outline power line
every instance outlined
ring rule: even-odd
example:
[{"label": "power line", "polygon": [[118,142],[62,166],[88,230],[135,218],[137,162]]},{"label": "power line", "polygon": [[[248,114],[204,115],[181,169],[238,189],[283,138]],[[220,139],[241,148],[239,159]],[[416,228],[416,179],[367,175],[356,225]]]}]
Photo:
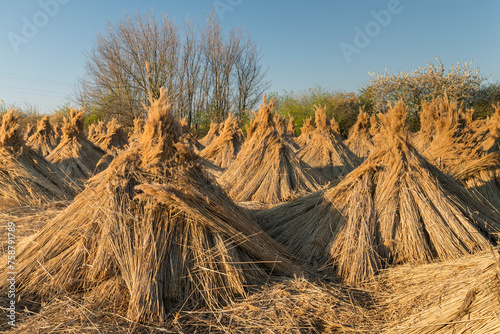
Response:
[{"label": "power line", "polygon": [[[55,92],[39,90],[37,89],[33,89],[21,87],[17,87],[8,85],[1,85],[0,83],[0,87],[5,87],[9,89],[2,89],[2,91],[19,94],[28,94],[26,93],[37,95],[46,96],[48,95],[53,97],[66,98],[68,94],[55,93]],[[11,89],[19,89],[22,91],[15,91]]]},{"label": "power line", "polygon": [[71,87],[71,84],[60,81],[51,80],[47,79],[43,79],[24,75],[17,75],[9,73],[4,72],[0,72],[0,76],[17,79],[27,80],[36,82],[45,83],[52,85],[57,85],[67,87]]}]

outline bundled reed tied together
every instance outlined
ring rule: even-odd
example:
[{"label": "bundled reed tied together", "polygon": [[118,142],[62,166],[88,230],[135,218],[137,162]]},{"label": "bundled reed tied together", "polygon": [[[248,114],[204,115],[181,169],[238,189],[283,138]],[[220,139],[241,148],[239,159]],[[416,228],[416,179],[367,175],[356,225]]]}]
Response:
[{"label": "bundled reed tied together", "polygon": [[330,126],[332,133],[338,136],[341,136],[340,131],[340,127],[339,125],[334,118],[330,119],[329,118]]},{"label": "bundled reed tied together", "polygon": [[219,124],[217,123],[213,123],[213,122],[210,124],[210,128],[207,134],[199,141],[203,146],[207,147],[211,144],[213,140],[219,136],[219,130],[223,130],[221,129],[219,129]]},{"label": "bundled reed tied together", "polygon": [[35,128],[35,124],[31,123],[27,123],[26,126],[26,130],[25,128],[23,139],[26,140],[34,134],[36,130]]},{"label": "bundled reed tied together", "polygon": [[292,135],[289,135],[288,128],[289,124],[287,122],[284,118],[277,114],[274,114],[274,122],[276,129],[285,142],[292,147],[294,151],[297,151],[299,148],[298,144],[294,140],[296,136],[294,131]]},{"label": "bundled reed tied together", "polygon": [[243,133],[234,114],[231,113],[225,122],[223,129],[219,136],[212,141],[213,142],[199,153],[201,157],[208,160],[218,167],[225,169],[233,162],[240,150],[244,142],[244,138]]},{"label": "bundled reed tied together", "polygon": [[245,295],[248,286],[260,284],[273,274],[280,275],[300,274],[302,268],[291,260],[286,250],[268,236],[242,210],[238,208],[194,162],[195,154],[181,142],[181,125],[173,115],[164,88],[158,100],[151,100],[144,132],[137,145],[119,153],[106,170],[89,180],[85,189],[69,206],[39,232],[21,245],[16,265],[18,294],[24,299],[44,302],[68,293],[71,298],[81,297],[83,301],[90,302],[89,308],[116,308],[112,311],[133,321],[160,322],[165,320],[170,312],[182,308],[190,310],[204,306],[212,308],[224,306],[238,296]]},{"label": "bundled reed tied together", "polygon": [[187,117],[186,117],[180,120],[180,122],[182,130],[182,140],[185,144],[185,145],[190,147],[195,153],[199,153],[200,152],[205,148],[194,136],[191,132],[187,121]]},{"label": "bundled reed tied together", "polygon": [[100,138],[96,143],[98,146],[109,154],[116,155],[119,150],[123,150],[128,144],[128,139],[126,134],[122,127],[114,117],[112,120],[107,123],[106,128],[107,129],[105,135]]},{"label": "bundled reed tied together", "polygon": [[321,174],[313,170],[296,156],[292,149],[278,132],[275,127],[273,119],[273,101],[268,103],[265,95],[263,103],[247,130],[247,138],[236,158],[219,180],[220,184],[226,189],[231,198],[237,201],[254,201],[268,203],[279,203],[303,193],[319,190],[327,181]]},{"label": "bundled reed tied together", "polygon": [[330,180],[337,180],[338,178],[346,175],[355,169],[361,162],[359,158],[345,145],[340,136],[332,131],[330,125],[330,120],[326,117],[325,108],[316,107],[316,128],[312,133],[309,143],[297,153],[298,157],[310,166],[327,177]]},{"label": "bundled reed tied together", "polygon": [[483,137],[482,148],[484,152],[491,153],[500,151],[500,104],[496,104],[498,105],[494,105],[495,113],[487,119],[477,132],[483,133]]},{"label": "bundled reed tied together", "polygon": [[70,186],[66,177],[61,171],[51,164],[46,161],[43,157],[26,145],[22,137],[18,122],[18,117],[11,108],[1,119],[0,128],[0,206],[25,205],[38,205],[60,200],[69,200],[76,194],[74,189]]},{"label": "bundled reed tied together", "polygon": [[367,113],[360,109],[356,122],[351,130],[349,137],[345,142],[345,145],[356,155],[361,158],[365,159],[374,148],[373,137],[370,132],[370,127],[368,123],[369,119]]},{"label": "bundled reed tied together", "polygon": [[500,262],[498,252],[485,251],[474,255],[467,256],[457,259],[417,266],[404,266],[390,269],[380,276],[378,288],[384,291],[378,293],[381,312],[387,324],[384,333],[416,333],[420,334],[469,333],[500,333],[500,318],[498,314],[500,307],[499,291],[500,281]]},{"label": "bundled reed tied together", "polygon": [[97,145],[105,136],[107,132],[107,127],[106,123],[100,120],[96,123],[93,123],[89,125],[88,132],[88,140]]},{"label": "bundled reed tied together", "polygon": [[57,144],[59,144],[62,137],[62,130],[60,126],[57,123],[53,125],[53,128],[54,136],[56,140]]},{"label": "bundled reed tied together", "polygon": [[370,127],[369,132],[373,138],[379,131],[380,129],[380,127],[378,123],[377,119],[375,115],[372,115],[370,118]]},{"label": "bundled reed tied together", "polygon": [[74,179],[81,182],[92,176],[97,166],[100,162],[106,152],[99,147],[88,140],[83,132],[83,111],[79,111],[75,109],[71,109],[70,118],[65,118],[63,128],[63,136],[59,144],[47,157],[48,161],[58,166],[61,170]]},{"label": "bundled reed tied together", "polygon": [[132,134],[131,132],[128,138],[128,142],[131,143],[136,142],[141,138],[143,131],[144,124],[144,120],[143,120],[139,118],[134,118],[133,123],[134,124]]},{"label": "bundled reed tied together", "polygon": [[308,117],[301,128],[301,133],[295,140],[296,144],[300,147],[304,147],[308,144],[311,139],[312,134],[315,129],[314,123],[311,117]]},{"label": "bundled reed tied together", "polygon": [[257,213],[262,226],[270,235],[293,251],[302,260],[319,268],[332,265],[338,275],[348,284],[354,284],[373,279],[379,270],[387,265],[409,263],[421,263],[437,259],[456,258],[489,247],[490,242],[483,234],[500,232],[500,216],[494,208],[473,196],[462,186],[428,162],[409,144],[405,105],[400,102],[389,111],[388,115],[380,115],[381,133],[375,137],[376,147],[359,167],[345,177],[342,182],[324,193],[318,193]]},{"label": "bundled reed tied together", "polygon": [[54,130],[49,120],[48,116],[44,116],[41,120],[37,122],[37,132],[28,138],[27,145],[29,146],[41,156],[46,156],[52,152],[56,148],[58,144]]},{"label": "bundled reed tied together", "polygon": [[[495,141],[495,132],[490,132],[488,125],[478,126],[473,124],[471,111],[464,111],[463,106],[458,106],[457,102],[450,102],[446,99],[437,99],[429,105],[433,110],[437,118],[435,134],[432,141],[422,153],[441,169],[458,180],[480,198],[488,201],[496,207],[500,207],[500,181],[496,176],[500,170],[500,151],[491,150],[491,154],[482,146],[491,138],[490,144]],[[489,121],[490,126],[495,121]]]},{"label": "bundled reed tied together", "polygon": [[289,117],[289,118],[286,130],[286,135],[287,135],[292,138],[298,137],[297,136],[296,131],[296,127],[294,117]]},{"label": "bundled reed tied together", "polygon": [[187,333],[284,333],[356,333],[363,332],[376,333],[381,324],[372,320],[370,313],[370,309],[372,302],[370,295],[366,291],[347,288],[341,285],[309,281],[303,278],[296,278],[292,280],[283,280],[264,287],[250,296],[227,307],[221,312],[200,312],[189,314],[179,319],[176,327]]}]

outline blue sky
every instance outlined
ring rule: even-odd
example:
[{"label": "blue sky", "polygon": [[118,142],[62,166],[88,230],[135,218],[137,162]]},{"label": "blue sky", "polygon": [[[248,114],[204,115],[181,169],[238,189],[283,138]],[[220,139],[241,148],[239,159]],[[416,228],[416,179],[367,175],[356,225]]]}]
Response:
[{"label": "blue sky", "polygon": [[[91,50],[97,34],[106,32],[107,22],[116,23],[128,13],[152,9],[158,14],[164,12],[180,23],[188,16],[202,20],[205,13],[215,6],[231,9],[219,13],[224,27],[244,26],[253,39],[262,45],[264,54],[263,65],[269,68],[268,76],[272,83],[270,91],[300,91],[320,85],[328,89],[357,92],[370,78],[368,72],[383,72],[386,68],[389,73],[414,69],[440,57],[447,69],[458,62],[470,61],[494,82],[500,81],[500,65],[497,59],[500,53],[499,28],[500,2],[495,0],[477,1],[444,0],[440,1],[421,0],[305,1],[219,0],[195,0],[185,1],[163,0],[124,1],[68,0],[0,0],[0,98],[7,104],[23,105],[27,103],[37,105],[41,111],[49,111],[67,102],[77,79],[84,75],[85,51]],[[42,4],[58,1],[58,8],[51,6],[44,10]],[[38,23],[37,31],[26,29],[26,24]],[[346,57],[340,46],[352,52]],[[374,18],[374,12],[382,15],[379,22]],[[53,11],[48,16],[42,12]]]}]

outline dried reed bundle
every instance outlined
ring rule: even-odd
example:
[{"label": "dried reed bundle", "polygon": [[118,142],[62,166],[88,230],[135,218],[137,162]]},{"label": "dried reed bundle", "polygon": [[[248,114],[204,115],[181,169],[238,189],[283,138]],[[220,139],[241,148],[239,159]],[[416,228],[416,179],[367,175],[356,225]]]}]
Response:
[{"label": "dried reed bundle", "polygon": [[100,120],[96,123],[93,123],[89,125],[88,132],[88,140],[97,145],[105,136],[107,132],[107,126],[105,122]]},{"label": "dried reed bundle", "polygon": [[222,176],[219,181],[233,199],[237,201],[257,201],[267,203],[279,203],[301,193],[315,191],[320,189],[320,185],[326,182],[324,178],[299,159],[276,129],[273,120],[273,101],[268,103],[264,95],[264,101],[256,116],[247,129],[248,136],[237,157]]},{"label": "dried reed bundle", "polygon": [[333,134],[340,136],[340,127],[339,125],[334,118],[330,119],[329,118],[330,126],[331,130]]},{"label": "dried reed bundle", "polygon": [[118,124],[116,119],[114,118],[106,124],[106,130],[107,128],[105,135],[100,138],[96,143],[98,146],[109,154],[113,155],[117,155],[118,151],[124,149],[128,144],[128,139],[126,134],[121,125]]},{"label": "dried reed bundle", "polygon": [[53,125],[53,130],[54,134],[57,144],[59,144],[61,139],[62,139],[62,130],[60,126],[57,123]]},{"label": "dried reed bundle", "polygon": [[388,270],[380,276],[379,286],[384,292],[379,294],[381,308],[388,324],[384,333],[416,333],[420,334],[469,333],[500,333],[500,320],[498,313],[500,306],[500,301],[498,297],[500,282],[500,261],[496,250],[496,256],[489,251],[479,253],[453,260],[417,266],[403,266]]},{"label": "dried reed bundle", "polygon": [[202,151],[205,147],[197,140],[191,132],[187,121],[187,117],[184,117],[180,122],[183,135],[182,136],[182,141],[188,146],[196,153],[198,153]]},{"label": "dried reed bundle", "polygon": [[285,119],[279,115],[278,114],[274,114],[274,122],[276,129],[277,130],[279,134],[283,136],[287,131],[287,124]]},{"label": "dried reed bundle", "polygon": [[351,130],[349,138],[345,141],[345,145],[355,154],[359,157],[366,158],[373,149],[374,145],[372,137],[368,123],[369,119],[367,113],[360,109],[356,122]]},{"label": "dried reed bundle", "polygon": [[[45,301],[67,294],[96,302],[90,308],[114,308],[113,313],[121,314],[134,321],[163,322],[172,310],[222,306],[230,302],[237,296],[245,295],[247,287],[264,282],[271,274],[288,275],[301,272],[301,268],[291,260],[285,249],[269,237],[208,178],[194,162],[195,156],[181,141],[181,125],[173,115],[164,88],[158,100],[151,101],[144,133],[137,144],[120,153],[106,170],[89,180],[84,191],[76,197],[72,204],[34,236],[20,245],[16,266],[17,271],[18,293],[24,300]],[[0,283],[1,288],[5,289],[7,283]]]},{"label": "dried reed bundle", "polygon": [[26,140],[34,134],[36,130],[35,128],[35,124],[31,123],[27,123],[26,126],[26,130],[25,128],[23,139]]},{"label": "dried reed bundle", "polygon": [[296,154],[300,159],[316,170],[324,175],[330,180],[337,180],[338,178],[346,175],[355,169],[361,162],[357,156],[344,144],[340,136],[336,134],[331,130],[330,121],[326,116],[325,112],[325,108],[316,107],[316,128],[312,133],[309,143]]},{"label": "dried reed bundle", "polygon": [[65,118],[63,128],[63,136],[59,144],[47,157],[48,161],[56,165],[64,172],[74,179],[81,182],[89,178],[94,172],[101,159],[106,154],[102,149],[91,142],[86,138],[83,132],[83,111],[79,111],[71,108],[70,119]]},{"label": "dried reed bundle", "polygon": [[224,124],[223,130],[217,138],[213,139],[210,145],[200,152],[201,157],[208,160],[218,167],[225,169],[233,162],[240,150],[244,142],[244,138],[243,133],[234,114],[230,113]]},{"label": "dried reed bundle", "polygon": [[500,216],[494,208],[472,196],[466,189],[428,162],[409,144],[405,105],[398,103],[385,115],[380,115],[381,131],[375,138],[376,146],[362,165],[345,177],[342,182],[324,193],[319,192],[258,213],[261,225],[270,235],[293,251],[305,262],[320,267],[333,264],[339,274],[349,285],[372,279],[377,272],[388,264],[421,263],[437,258],[442,259],[456,258],[489,247],[489,241],[482,233],[498,233],[500,229]]},{"label": "dried reed bundle", "polygon": [[[500,169],[500,151],[491,150],[492,154],[482,147],[490,137],[490,145],[499,139],[495,135],[495,125],[491,126],[494,132],[489,132],[489,126],[485,125],[479,127],[473,123],[472,111],[464,111],[463,105],[459,107],[457,102],[451,102],[446,99],[436,99],[429,105],[437,119],[435,133],[431,142],[423,152],[426,157],[444,171],[452,176],[474,192],[478,197],[491,203],[500,208],[500,181],[495,176]],[[495,123],[491,120],[490,124]]]},{"label": "dried reed bundle", "polygon": [[286,134],[292,138],[294,138],[297,136],[296,131],[296,127],[294,117],[289,117],[288,123],[287,125]]},{"label": "dried reed bundle", "polygon": [[483,134],[483,138],[482,147],[483,151],[490,153],[500,151],[500,104],[496,104],[498,105],[494,105],[495,113],[486,120],[482,125],[478,131]]},{"label": "dried reed bundle", "polygon": [[58,144],[55,133],[51,124],[49,120],[48,116],[44,116],[41,120],[37,122],[37,132],[28,138],[27,145],[29,146],[41,156],[46,156],[52,152],[56,148]]},{"label": "dried reed bundle", "polygon": [[141,138],[143,130],[144,124],[144,120],[143,120],[139,118],[134,118],[134,122],[133,120],[134,125],[133,130],[128,139],[128,142],[131,143],[136,142]]},{"label": "dried reed bundle", "polygon": [[25,205],[38,205],[48,203],[52,201],[71,199],[77,192],[69,186],[68,181],[64,174],[54,166],[46,161],[43,157],[29,147],[25,145],[18,123],[18,117],[12,108],[1,118],[0,133],[0,206]]},{"label": "dried reed bundle", "polygon": [[279,115],[278,114],[274,114],[274,122],[276,129],[287,145],[291,146],[295,153],[299,148],[299,147],[294,140],[296,136],[294,135],[290,136],[288,133],[288,125],[289,125],[285,119]]},{"label": "dried reed bundle", "polygon": [[372,137],[373,137],[379,132],[380,128],[379,124],[378,123],[377,119],[375,115],[372,115],[370,118],[370,127],[369,131]]},{"label": "dried reed bundle", "polygon": [[301,134],[295,140],[296,144],[300,147],[304,147],[308,144],[311,139],[312,134],[315,129],[315,127],[313,121],[311,117],[308,117],[301,128]]},{"label": "dried reed bundle", "polygon": [[206,136],[201,139],[200,142],[203,146],[208,147],[212,142],[214,140],[219,136],[219,124],[215,123],[211,123],[210,126],[210,128]]}]

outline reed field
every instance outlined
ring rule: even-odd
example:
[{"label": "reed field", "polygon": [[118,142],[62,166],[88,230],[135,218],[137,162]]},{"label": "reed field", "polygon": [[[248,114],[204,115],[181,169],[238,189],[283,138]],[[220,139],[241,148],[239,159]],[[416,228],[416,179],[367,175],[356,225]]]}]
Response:
[{"label": "reed field", "polygon": [[[266,97],[246,125],[233,112],[224,120],[213,120],[204,135],[194,132],[187,119],[179,119],[164,88],[144,105],[146,117],[135,119],[130,127],[116,119],[94,122],[85,129],[85,110],[71,109],[60,128],[46,116],[30,126],[21,126],[18,111],[11,109],[0,117],[0,331],[7,333],[476,333],[500,333],[500,104],[488,118],[476,118],[473,111],[443,95],[422,103],[418,132],[411,131],[411,109],[403,100],[390,104],[385,113],[371,114],[361,109],[348,132],[326,113],[326,106],[316,105],[297,133],[295,118],[276,113],[274,99]],[[14,314],[16,327],[6,321]],[[15,252],[15,265],[9,260]],[[15,300],[15,311],[8,307]],[[10,295],[15,284],[15,299]]]}]

